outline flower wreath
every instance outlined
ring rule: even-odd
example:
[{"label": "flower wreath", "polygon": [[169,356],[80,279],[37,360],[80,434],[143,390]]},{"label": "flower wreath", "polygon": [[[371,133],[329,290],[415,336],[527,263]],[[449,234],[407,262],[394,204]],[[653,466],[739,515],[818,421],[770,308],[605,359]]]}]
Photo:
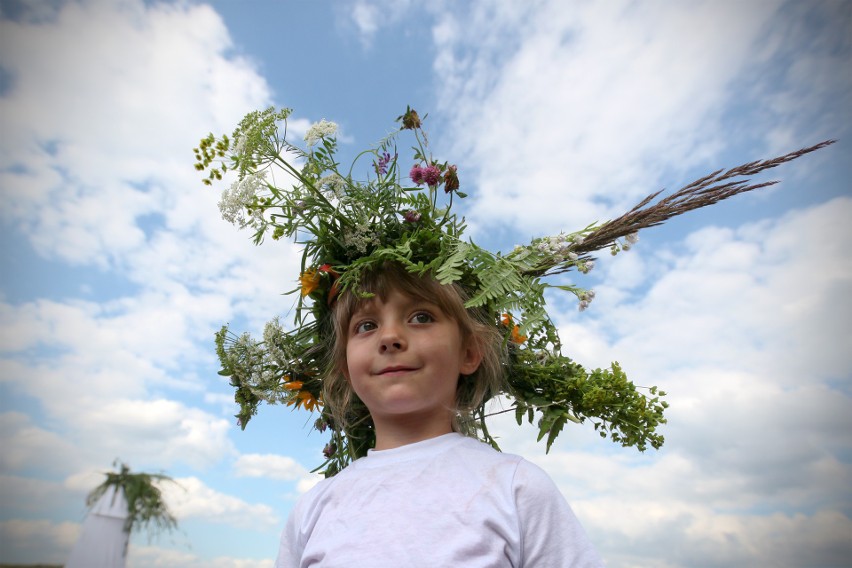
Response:
[{"label": "flower wreath", "polygon": [[[271,231],[271,239],[293,238],[304,247],[299,282],[294,329],[285,332],[277,317],[267,324],[261,341],[247,334],[235,335],[225,325],[215,338],[223,375],[229,377],[239,406],[238,423],[243,430],[262,402],[285,404],[320,414],[313,427],[331,437],[324,450],[325,462],[316,469],[331,477],[373,445],[372,425],[367,421],[343,432],[322,405],[321,382],[330,349],[330,306],[339,292],[356,291],[363,273],[392,260],[415,274],[430,274],[442,284],[458,282],[471,294],[465,307],[485,309],[504,333],[509,347],[506,392],[519,424],[538,418],[539,440],[546,438],[547,451],[567,423],[591,422],[602,438],[643,451],[649,446],[660,448],[665,439],[656,429],[664,423],[665,393],[654,387],[641,390],[629,380],[616,362],[607,369],[588,370],[562,353],[558,332],[545,309],[544,291],[552,287],[575,295],[582,311],[594,298],[594,292],[569,284],[548,283],[546,278],[574,270],[585,273],[594,267],[593,253],[607,248],[613,256],[637,243],[639,230],[660,224],[672,217],[775,182],[751,183],[745,178],[831,144],[831,140],[769,160],[753,162],[712,173],[663,198],[654,192],[620,217],[570,233],[538,238],[505,254],[490,252],[463,238],[466,222],[451,210],[455,199],[464,197],[456,165],[433,159],[419,113],[409,107],[397,120],[400,127],[374,147],[358,154],[347,172],[335,160],[337,124],[323,120],[309,127],[303,149],[287,141],[287,120],[292,110],[270,108],[247,114],[230,137],[207,135],[194,150],[197,171],[207,172],[202,181],[209,186],[231,171],[237,178],[223,193],[219,205],[223,218],[242,228],[254,229],[254,242],[259,245]],[[414,165],[406,172],[400,166],[395,142],[403,132],[414,136]],[[487,428],[485,403],[472,412],[478,436],[497,448]],[[371,158],[371,172],[360,182],[352,172],[363,157]]]}]

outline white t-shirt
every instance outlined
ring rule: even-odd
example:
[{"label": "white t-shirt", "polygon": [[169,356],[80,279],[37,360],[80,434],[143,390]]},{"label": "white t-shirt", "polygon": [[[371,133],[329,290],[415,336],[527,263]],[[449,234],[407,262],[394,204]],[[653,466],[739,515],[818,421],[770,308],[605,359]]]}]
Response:
[{"label": "white t-shirt", "polygon": [[303,496],[292,511],[282,535],[276,568],[338,567],[343,568],[463,567],[468,568],[503,567],[547,568],[552,567],[597,568],[603,565],[567,502],[544,470],[518,456],[500,453],[482,442],[454,433],[393,449],[370,452],[333,477],[322,481]]}]

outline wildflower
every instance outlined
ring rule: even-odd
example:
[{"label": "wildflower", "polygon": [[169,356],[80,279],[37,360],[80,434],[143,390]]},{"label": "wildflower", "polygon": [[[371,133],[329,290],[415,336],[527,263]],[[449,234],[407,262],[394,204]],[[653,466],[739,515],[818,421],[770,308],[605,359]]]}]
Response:
[{"label": "wildflower", "polygon": [[295,405],[296,408],[304,408],[304,409],[312,412],[316,407],[321,405],[321,402],[310,392],[306,390],[299,390],[294,398],[290,400],[287,404],[289,406]]},{"label": "wildflower", "polygon": [[263,342],[266,348],[268,358],[280,367],[286,367],[289,363],[292,357],[287,341],[285,333],[281,325],[277,316],[266,323],[263,333]]},{"label": "wildflower", "polygon": [[625,240],[630,244],[635,244],[639,241],[639,237],[637,232],[633,232],[625,236]]},{"label": "wildflower", "polygon": [[520,344],[527,340],[527,336],[521,335],[520,332],[520,326],[516,324],[513,325],[513,320],[511,314],[507,313],[504,313],[501,319],[502,324],[507,327],[511,327],[511,340],[513,343]]},{"label": "wildflower", "polygon": [[408,106],[405,114],[400,117],[402,124],[402,129],[417,129],[421,127],[421,121],[417,112],[409,107]]},{"label": "wildflower", "polygon": [[390,153],[386,152],[381,155],[376,166],[376,170],[378,175],[383,175],[387,174],[388,170],[388,165],[391,159]]},{"label": "wildflower", "polygon": [[355,249],[361,254],[366,254],[370,246],[374,246],[380,244],[379,238],[374,230],[368,224],[358,224],[352,229],[346,228],[343,232],[343,244],[351,249]]},{"label": "wildflower", "polygon": [[421,185],[425,179],[423,178],[424,170],[419,165],[414,165],[410,171],[409,175],[411,179],[416,185]]},{"label": "wildflower", "polygon": [[237,138],[234,145],[233,150],[233,154],[237,156],[241,156],[245,153],[247,138],[244,133],[240,133]]},{"label": "wildflower", "polygon": [[577,253],[573,252],[568,252],[567,254],[567,258],[571,261],[573,262],[577,260],[579,257]]},{"label": "wildflower", "polygon": [[218,206],[223,219],[242,229],[251,226],[259,229],[263,222],[262,208],[256,205],[257,192],[266,185],[265,178],[265,173],[247,175],[242,179],[234,182],[229,189],[223,191]]},{"label": "wildflower", "polygon": [[422,216],[421,213],[415,210],[408,210],[403,216],[404,220],[409,223],[415,223],[419,222]]},{"label": "wildflower", "polygon": [[457,166],[453,165],[449,165],[444,175],[444,190],[447,194],[459,188],[459,181],[457,173]]},{"label": "wildflower", "polygon": [[323,450],[323,454],[326,459],[330,459],[332,455],[334,455],[337,451],[337,446],[332,441],[325,446]]},{"label": "wildflower", "polygon": [[345,197],[347,186],[346,180],[341,176],[335,173],[333,173],[323,177],[316,183],[316,187],[321,191],[329,198],[334,198],[341,199]]},{"label": "wildflower", "polygon": [[302,298],[308,296],[318,288],[320,283],[320,276],[315,268],[310,268],[302,273],[299,278],[301,289]]},{"label": "wildflower", "polygon": [[579,308],[578,308],[580,312],[585,311],[588,307],[590,303],[589,301],[585,300],[581,300],[579,303]]},{"label": "wildflower", "polygon": [[441,172],[438,166],[430,165],[422,169],[423,175],[423,180],[427,185],[432,186],[436,186],[439,182],[441,178]]},{"label": "wildflower", "polygon": [[321,138],[330,138],[336,134],[338,127],[336,123],[322,119],[322,120],[312,125],[308,130],[304,138],[305,141],[309,147],[315,145]]},{"label": "wildflower", "polygon": [[286,390],[296,391],[294,396],[286,405],[291,406],[295,405],[297,408],[302,407],[309,411],[313,411],[315,407],[316,407],[322,404],[310,391],[303,389],[304,383],[301,381],[290,381],[289,376],[285,376],[286,381],[283,386]]},{"label": "wildflower", "polygon": [[321,417],[315,421],[314,426],[315,429],[322,433],[326,431],[329,425],[328,421]]}]

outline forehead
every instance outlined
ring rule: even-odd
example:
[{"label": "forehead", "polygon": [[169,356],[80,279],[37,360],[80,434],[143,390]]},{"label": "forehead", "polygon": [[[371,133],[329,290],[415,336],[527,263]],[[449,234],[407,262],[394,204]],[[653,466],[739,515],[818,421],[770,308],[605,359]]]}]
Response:
[{"label": "forehead", "polygon": [[436,297],[429,297],[424,294],[418,294],[395,288],[386,291],[382,294],[376,294],[367,298],[361,298],[354,301],[351,307],[350,313],[354,315],[359,313],[372,311],[386,304],[393,304],[400,305],[407,308],[418,306],[427,306],[445,311]]}]

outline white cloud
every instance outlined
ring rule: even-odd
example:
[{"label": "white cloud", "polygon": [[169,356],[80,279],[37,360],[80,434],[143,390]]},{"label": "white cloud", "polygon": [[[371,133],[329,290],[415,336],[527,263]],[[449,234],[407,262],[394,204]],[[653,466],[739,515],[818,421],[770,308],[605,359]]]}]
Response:
[{"label": "white cloud", "polygon": [[298,479],[307,473],[306,469],[292,458],[287,456],[268,454],[246,454],[240,456],[234,464],[234,472],[239,477],[266,477],[288,481]]},{"label": "white cloud", "polygon": [[[565,9],[560,1],[528,3],[484,2],[440,11],[434,33],[437,51],[435,69],[446,130],[440,137],[464,165],[463,174],[477,194],[477,205],[467,213],[477,233],[492,234],[515,224],[522,234],[540,235],[578,227],[619,214],[663,183],[674,183],[696,168],[719,167],[722,150],[746,153],[742,160],[759,158],[763,152],[788,151],[818,136],[839,137],[837,117],[850,118],[848,105],[839,102],[852,86],[838,55],[843,25],[824,23],[825,35],[806,28],[804,23],[830,18],[839,4],[809,5],[808,18],[780,2],[742,3],[727,2],[643,3],[641,8],[627,2],[594,3]],[[818,83],[783,76],[767,80],[768,62],[781,60],[807,70],[804,61],[818,61],[819,73],[834,73],[834,80]],[[789,106],[760,104],[745,123],[733,116],[743,102],[788,97]],[[831,37],[821,42],[803,39],[823,35]],[[781,39],[785,34],[798,40],[790,45]],[[830,128],[826,124],[831,113],[836,117]],[[781,137],[782,129],[795,136]]]},{"label": "white cloud", "polygon": [[[1,475],[0,480],[0,500],[4,513],[9,516],[14,512],[18,516],[28,519],[48,518],[53,510],[62,509],[73,511],[79,515],[75,520],[82,520],[85,512],[84,504],[86,492],[67,491],[67,487],[58,482],[35,478],[12,475]],[[86,490],[92,489],[95,485],[89,485]]]},{"label": "white cloud", "polygon": [[[550,473],[580,516],[608,561],[615,566],[693,566],[697,554],[705,566],[748,565],[839,565],[852,551],[848,536],[852,522],[842,508],[852,479],[848,461],[851,399],[845,386],[852,368],[848,314],[852,313],[852,260],[844,249],[851,236],[847,220],[852,213],[852,198],[840,198],[774,219],[750,223],[730,229],[709,227],[693,232],[682,241],[651,251],[644,240],[637,249],[602,266],[614,272],[621,261],[632,257],[640,274],[652,264],[657,274],[648,286],[635,286],[635,279],[602,278],[613,285],[600,290],[590,311],[558,314],[566,353],[588,366],[605,366],[616,357],[637,384],[658,384],[669,393],[668,424],[661,428],[667,440],[662,450],[643,455],[605,445],[588,426],[568,426],[547,457],[531,426],[517,429],[510,414],[498,417],[490,429],[499,435],[504,450],[526,454]],[[662,560],[659,552],[666,542],[671,552]]]},{"label": "white cloud", "polygon": [[38,558],[41,562],[58,563],[65,562],[68,553],[79,535],[80,525],[69,522],[55,523],[45,520],[5,520],[0,522],[0,547],[4,552],[4,561],[13,562],[27,562],[32,558]]},{"label": "white cloud", "polygon": [[[29,416],[23,413],[13,411],[0,414],[0,444],[5,449],[0,456],[0,472],[17,472],[34,469],[46,473],[54,474],[70,467],[78,467],[77,450],[73,444],[58,433],[49,431],[34,424]],[[57,460],[57,455],[64,458],[61,464]]]},{"label": "white cloud", "polygon": [[370,1],[358,0],[352,5],[350,14],[351,22],[355,26],[358,36],[363,48],[367,49],[371,46],[375,36],[380,29],[395,26],[409,11],[411,4],[410,0],[374,0]]},{"label": "white cloud", "polygon": [[[211,129],[228,132],[244,112],[269,103],[269,88],[250,60],[233,55],[229,35],[219,16],[208,5],[154,4],[125,0],[63,3],[51,17],[0,21],[0,64],[10,73],[11,85],[0,101],[5,136],[0,144],[4,219],[22,228],[40,255],[50,259],[95,266],[126,279],[138,289],[108,301],[41,299],[15,305],[0,304],[3,381],[15,392],[40,402],[49,417],[64,428],[52,441],[68,445],[56,455],[66,472],[96,468],[118,457],[139,466],[183,463],[205,468],[232,452],[228,421],[195,407],[208,388],[191,369],[213,365],[212,334],[223,322],[243,316],[255,330],[272,314],[285,312],[292,302],[279,296],[293,284],[298,259],[294,245],[258,248],[220,219],[216,207],[219,192],[204,187],[193,170],[191,148]],[[19,461],[34,452],[14,448],[7,456]],[[169,396],[198,393],[199,401],[179,402]],[[29,431],[47,445],[50,433]]]},{"label": "white cloud", "polygon": [[[4,415],[4,454],[3,505],[45,516],[52,505],[80,500],[97,472],[118,456],[143,470],[174,465],[205,468],[237,455],[228,436],[232,411],[192,370],[212,365],[210,335],[221,322],[246,319],[251,330],[292,304],[278,294],[292,287],[299,262],[297,248],[285,243],[257,248],[217,217],[218,191],[202,187],[191,167],[191,149],[203,133],[229,131],[245,111],[269,104],[271,91],[250,60],[235,56],[223,21],[206,5],[100,1],[66,2],[50,17],[0,22],[0,64],[12,80],[0,103],[0,185],[3,221],[22,230],[42,258],[97,268],[133,287],[99,303],[58,297],[0,305],[0,381],[25,407]],[[827,386],[847,380],[850,367],[848,230],[849,200],[744,227],[706,229],[667,249],[640,248],[601,269],[609,272],[590,312],[557,314],[569,354],[586,363],[604,365],[617,356],[635,380],[660,383],[672,394],[667,448],[657,455],[610,454],[587,428],[567,430],[550,456],[537,459],[557,480],[614,566],[693,565],[696,552],[710,564],[818,564],[806,551],[848,550],[841,539],[850,521],[835,508],[849,484],[847,395]],[[567,10],[558,2],[492,3],[437,8],[434,32],[445,140],[455,140],[469,166],[463,178],[482,194],[471,218],[479,230],[499,222],[538,234],[603,217],[649,191],[664,169],[672,178],[717,156],[736,139],[750,151],[786,151],[803,137],[849,120],[840,106],[818,104],[849,90],[843,50],[832,53],[839,25],[809,37],[793,4],[645,4],[595,4]],[[183,477],[174,498],[180,518],[209,519],[247,528],[276,526],[277,511],[221,492],[195,477]],[[78,525],[48,521],[5,521],[3,543],[29,550],[29,560],[63,560],[34,555],[35,534],[69,548]],[[194,552],[134,546],[130,566],[268,567],[272,562],[196,556]],[[235,472],[295,481],[300,493],[317,481],[287,457],[253,454],[237,457]],[[355,3],[351,14],[365,44],[412,10],[408,2]],[[731,126],[731,95],[766,103],[757,118]],[[530,432],[503,427],[504,449],[541,456]],[[773,81],[761,81],[762,63],[781,58],[790,62]],[[27,480],[17,473],[40,467],[62,482]],[[37,424],[22,415],[34,400],[46,418]],[[305,129],[309,121],[294,117],[293,132]],[[833,3],[819,3],[818,16],[825,17]],[[668,565],[659,560],[660,550],[672,550]]]},{"label": "white cloud", "polygon": [[173,514],[180,520],[193,517],[207,520],[211,522],[228,524],[236,527],[257,530],[267,530],[276,529],[280,524],[280,520],[271,507],[263,504],[252,504],[233,496],[214,490],[197,477],[175,478],[175,484],[170,483],[162,484],[163,496]]}]

